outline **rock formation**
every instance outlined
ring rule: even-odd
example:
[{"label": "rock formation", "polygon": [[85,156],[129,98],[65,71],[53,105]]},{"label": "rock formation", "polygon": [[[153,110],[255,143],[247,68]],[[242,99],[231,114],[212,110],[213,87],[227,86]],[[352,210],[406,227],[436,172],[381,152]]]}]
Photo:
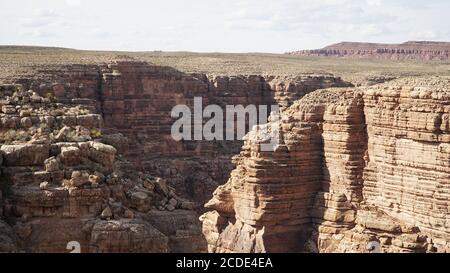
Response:
[{"label": "rock formation", "polygon": [[347,57],[359,58],[378,59],[407,60],[449,60],[450,56],[450,43],[443,42],[411,41],[400,44],[382,44],[345,42],[331,45],[321,49],[296,51],[287,53],[287,54],[304,56],[324,56]]},{"label": "rock formation", "polygon": [[450,252],[449,199],[449,131],[448,120],[450,92],[450,78],[436,78],[403,79],[367,88],[347,88],[320,90],[307,95],[283,112],[279,126],[281,141],[274,153],[261,152],[260,145],[267,131],[261,127],[249,133],[242,151],[234,160],[236,167],[227,183],[216,190],[213,197],[206,206],[210,211],[202,215],[203,232],[208,242],[209,251],[216,252],[368,252],[370,244],[379,244],[382,252]]},{"label": "rock formation", "polygon": [[[114,142],[118,148],[102,143],[102,116],[96,113],[94,105],[100,104],[87,98],[74,98],[70,100],[64,92],[59,93],[55,91],[61,88],[56,85],[43,97],[35,91],[25,91],[24,85],[2,85],[1,143],[1,157],[2,219],[0,223],[1,236],[0,251],[55,252],[66,252],[67,243],[74,241],[80,243],[82,252],[157,252],[180,251],[204,251],[204,246],[199,227],[187,224],[185,234],[169,234],[171,226],[160,225],[158,230],[143,218],[150,210],[158,210],[167,215],[178,209],[177,214],[193,221],[197,216],[189,202],[177,196],[173,189],[167,186],[165,180],[138,172],[128,167],[132,164],[116,153],[124,149],[119,141]],[[171,249],[170,244],[179,240],[180,236],[184,239],[189,238],[191,245],[183,249]],[[45,90],[45,84],[41,83],[39,91]],[[87,95],[98,95],[87,91]],[[71,83],[65,83],[69,88]],[[185,228],[180,227],[181,233]]]},{"label": "rock formation", "polygon": [[215,188],[227,179],[232,166],[229,158],[239,151],[242,141],[215,143],[204,141],[175,142],[171,137],[170,130],[174,120],[170,115],[172,107],[179,104],[192,105],[194,96],[202,97],[204,103],[231,104],[267,104],[278,103],[285,108],[302,96],[317,89],[351,85],[333,76],[309,75],[289,78],[253,76],[224,77],[182,73],[169,67],[156,66],[143,62],[121,58],[109,64],[86,65],[50,66],[38,68],[35,74],[22,78],[11,79],[11,83],[0,85],[1,103],[1,182],[0,251],[53,252],[69,252],[67,243],[75,241],[80,244],[82,252],[205,252],[206,247],[196,209],[207,200]]},{"label": "rock formation", "polygon": [[[0,84],[0,168],[0,252],[70,252],[69,242],[79,242],[82,252],[256,252],[339,252],[368,251],[368,244],[376,242],[385,252],[450,252],[449,199],[449,131],[450,79],[443,77],[391,79],[373,79],[374,84],[390,80],[383,84],[358,88],[331,75],[300,75],[295,77],[262,75],[218,76],[191,74],[122,57],[108,64],[87,65],[45,66],[36,68],[35,73]],[[278,104],[283,110],[279,127],[281,141],[274,152],[265,152],[259,148],[273,124],[260,125],[240,141],[174,141],[171,136],[171,109],[178,104],[193,105],[194,97],[202,97],[203,104],[234,105],[263,105]]]}]

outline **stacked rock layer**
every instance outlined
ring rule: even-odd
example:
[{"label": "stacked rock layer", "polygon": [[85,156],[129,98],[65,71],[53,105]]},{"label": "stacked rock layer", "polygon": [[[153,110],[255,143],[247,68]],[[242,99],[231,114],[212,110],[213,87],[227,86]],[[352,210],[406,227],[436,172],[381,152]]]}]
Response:
[{"label": "stacked rock layer", "polygon": [[0,130],[0,164],[1,168],[0,191],[0,251],[60,252],[76,251],[79,243],[81,252],[202,252],[207,250],[198,219],[198,205],[204,203],[218,184],[227,179],[232,168],[231,157],[243,145],[241,140],[225,142],[189,141],[175,142],[171,136],[171,126],[175,120],[170,113],[174,106],[183,104],[192,108],[194,97],[201,97],[204,105],[214,103],[221,106],[241,104],[270,105],[278,102],[283,108],[305,94],[324,87],[350,85],[332,76],[305,76],[288,78],[253,76],[217,77],[183,73],[169,67],[156,66],[143,62],[121,58],[109,64],[36,67],[36,73],[20,79],[11,79],[11,83],[0,84],[1,125]]},{"label": "stacked rock layer", "polygon": [[361,89],[331,89],[317,91],[308,95],[283,112],[279,124],[281,141],[276,150],[269,153],[260,151],[261,143],[267,132],[259,128],[248,135],[242,153],[234,160],[237,166],[227,184],[218,188],[207,207],[211,210],[202,216],[204,234],[208,242],[209,252],[294,252],[298,251],[333,252],[448,252],[450,237],[449,217],[450,181],[448,145],[450,80],[446,78],[416,78],[398,80],[382,85]]}]

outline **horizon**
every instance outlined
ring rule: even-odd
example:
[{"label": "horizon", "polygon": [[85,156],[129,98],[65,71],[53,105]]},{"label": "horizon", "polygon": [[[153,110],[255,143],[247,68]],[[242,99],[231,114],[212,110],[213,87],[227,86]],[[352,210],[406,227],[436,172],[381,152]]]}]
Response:
[{"label": "horizon", "polygon": [[[28,48],[56,49],[69,50],[82,51],[105,52],[144,53],[148,52],[155,53],[161,52],[162,53],[173,53],[214,54],[216,53],[221,54],[285,54],[289,52],[233,52],[207,51],[196,51],[176,50],[172,51],[168,50],[122,50],[105,49],[99,50],[74,48],[58,46],[37,45],[29,44],[0,44],[0,49],[5,47]],[[294,51],[311,50],[316,50],[321,49],[327,47],[345,43],[358,44],[388,45],[400,45],[408,43],[412,43],[449,44],[450,46],[450,41],[444,41],[418,40],[410,40],[405,42],[397,43],[369,42],[351,41],[343,41],[332,44],[325,45],[321,47],[317,48],[300,48]]]},{"label": "horizon", "polygon": [[268,0],[246,0],[242,1],[232,0],[228,2],[200,0],[190,4],[180,0],[170,0],[162,2],[143,3],[129,2],[125,5],[120,1],[51,0],[37,1],[27,0],[20,0],[13,2],[4,3],[0,15],[7,24],[0,25],[0,44],[67,48],[80,50],[145,52],[150,51],[177,52],[188,52],[267,53],[282,53],[305,49],[315,49],[345,41],[363,41],[369,43],[382,43],[395,44],[407,41],[450,41],[450,23],[446,18],[446,11],[450,10],[450,2],[439,0],[425,3],[417,0],[407,1],[367,0],[363,1],[349,0],[324,0],[318,1],[306,0],[302,1],[284,0],[274,3]]}]

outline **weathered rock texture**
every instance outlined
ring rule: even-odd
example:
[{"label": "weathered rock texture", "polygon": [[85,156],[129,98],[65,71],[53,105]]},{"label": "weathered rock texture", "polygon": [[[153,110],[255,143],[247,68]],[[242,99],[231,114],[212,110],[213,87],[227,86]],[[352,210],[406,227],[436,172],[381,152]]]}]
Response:
[{"label": "weathered rock texture", "polygon": [[58,66],[39,68],[35,74],[0,85],[1,124],[0,133],[1,192],[0,197],[0,251],[55,252],[68,252],[67,244],[72,241],[80,242],[82,252],[203,252],[207,249],[196,210],[207,200],[215,188],[228,178],[232,166],[230,157],[239,151],[242,141],[220,142],[194,141],[175,142],[170,135],[171,127],[175,119],[169,115],[173,107],[180,104],[191,106],[195,96],[202,97],[204,104],[216,103],[220,105],[279,104],[285,108],[302,96],[317,89],[351,85],[332,76],[308,75],[290,78],[253,76],[217,77],[195,74],[185,74],[168,67],[155,66],[147,63],[122,58],[110,64]]},{"label": "weathered rock texture", "polygon": [[[126,150],[121,145],[126,143],[121,134],[102,136],[102,117],[96,110],[102,102],[94,100],[98,94],[94,92],[78,93],[71,100],[66,93],[65,86],[71,87],[70,82],[61,87],[54,85],[48,90],[42,82],[38,90],[48,92],[45,97],[34,91],[24,91],[24,85],[0,85],[2,107],[0,136],[2,140],[1,151],[1,189],[0,251],[55,252],[68,252],[67,245],[74,240],[80,244],[82,252],[136,252],[205,251],[205,245],[199,227],[194,225],[179,226],[178,233],[170,231],[171,223],[161,224],[156,228],[145,218],[150,211],[157,211],[166,216],[173,213],[183,216],[186,222],[197,220],[197,215],[191,202],[179,197],[165,180],[139,171],[116,151]],[[191,241],[190,248],[171,248],[170,243],[185,239]],[[102,143],[103,138],[117,147]],[[90,94],[85,98],[79,98],[80,94]],[[90,88],[87,84],[77,88]],[[59,94],[55,89],[64,89]]]},{"label": "weathered rock texture", "polygon": [[398,80],[383,85],[358,89],[331,89],[318,91],[307,95],[282,113],[282,119],[279,125],[281,141],[275,152],[261,152],[260,147],[268,128],[260,128],[248,135],[241,154],[234,159],[236,167],[227,183],[216,190],[214,196],[206,206],[210,211],[201,217],[204,233],[211,252],[285,252],[306,251],[335,252],[367,252],[369,243],[378,242],[384,252],[450,252],[449,202],[450,198],[449,146],[450,78],[420,78]]},{"label": "weathered rock texture", "polygon": [[105,126],[114,132],[122,133],[128,138],[129,146],[127,157],[143,170],[164,178],[183,196],[194,200],[202,205],[208,199],[215,188],[227,180],[232,169],[231,156],[237,154],[243,142],[239,140],[235,141],[174,141],[171,135],[171,127],[175,120],[169,113],[175,105],[186,105],[193,110],[194,97],[201,97],[204,105],[216,104],[225,109],[225,105],[269,105],[278,104],[283,108],[291,105],[294,101],[315,90],[330,87],[340,87],[352,85],[332,76],[310,75],[294,77],[256,76],[208,76],[201,74],[186,74],[168,67],[154,66],[144,62],[126,61],[119,61],[102,69],[101,75],[102,101],[102,110]]},{"label": "weathered rock texture", "polygon": [[385,44],[363,43],[359,43],[345,42],[331,45],[321,49],[311,50],[306,50],[290,52],[287,54],[306,56],[325,56],[348,57],[360,58],[381,59],[406,60],[448,60],[450,57],[450,43],[443,42],[412,41],[400,44]]},{"label": "weathered rock texture", "polygon": [[[59,66],[37,69],[35,74],[0,85],[0,164],[0,251],[68,252],[67,242],[80,242],[82,252],[204,252],[269,252],[302,251],[340,252],[367,251],[368,242],[379,241],[383,251],[402,252],[449,252],[449,125],[449,78],[403,79],[367,88],[352,88],[350,84],[330,75],[306,75],[295,77],[257,76],[209,76],[201,74],[186,74],[173,69],[122,58],[109,64]],[[202,97],[204,106],[212,103],[220,105],[278,104],[284,110],[280,127],[281,142],[274,153],[261,151],[259,144],[271,127],[263,124],[249,134],[244,141],[174,141],[169,133],[175,119],[170,116],[172,107],[181,104],[192,106],[195,96]],[[203,228],[198,220],[200,208],[218,186],[213,198],[207,205],[209,211],[201,217]]]}]

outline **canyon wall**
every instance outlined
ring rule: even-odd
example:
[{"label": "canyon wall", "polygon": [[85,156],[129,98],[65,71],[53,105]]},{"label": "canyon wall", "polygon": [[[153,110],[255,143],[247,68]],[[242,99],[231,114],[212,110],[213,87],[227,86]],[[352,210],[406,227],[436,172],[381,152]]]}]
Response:
[{"label": "canyon wall", "polygon": [[[449,140],[449,78],[440,77],[402,79],[371,87],[355,88],[336,77],[325,75],[306,75],[295,77],[260,76],[216,76],[184,73],[171,68],[123,58],[109,64],[38,67],[35,74],[0,85],[1,122],[0,237],[0,251],[68,252],[67,243],[74,240],[80,243],[82,252],[267,252],[368,252],[368,243],[378,242],[385,252],[449,252]],[[202,97],[203,105],[279,105],[283,111],[279,125],[281,141],[274,152],[261,151],[260,145],[271,130],[271,124],[259,126],[241,141],[174,141],[169,133],[175,119],[169,115],[174,105],[184,104],[192,108],[194,97]],[[199,223],[198,216],[205,209],[199,208],[212,196]]]},{"label": "canyon wall", "polygon": [[364,43],[344,42],[328,46],[321,49],[295,51],[287,53],[291,55],[308,56],[323,56],[346,57],[358,58],[377,59],[408,60],[419,60],[423,61],[436,60],[448,60],[450,57],[450,43],[443,42],[412,41],[399,44],[384,44]]},{"label": "canyon wall", "polygon": [[278,104],[283,108],[304,95],[317,89],[351,85],[331,76],[309,75],[291,78],[266,76],[213,77],[197,74],[186,74],[169,67],[156,66],[143,62],[122,58],[110,64],[54,66],[38,67],[35,73],[23,78],[11,79],[11,84],[1,84],[1,138],[0,251],[55,252],[68,252],[67,244],[72,241],[79,243],[83,252],[201,252],[207,249],[198,218],[198,206],[204,204],[216,187],[226,181],[232,168],[231,157],[239,151],[242,141],[221,142],[191,141],[176,142],[171,138],[170,129],[175,119],[170,116],[172,107],[179,104],[191,106],[195,97],[202,97],[204,105],[214,103],[221,105]]},{"label": "canyon wall", "polygon": [[236,167],[227,183],[217,189],[206,207],[210,210],[201,217],[210,252],[369,252],[374,244],[378,244],[382,252],[449,252],[450,227],[449,222],[449,185],[448,120],[450,91],[449,78],[416,78],[399,80],[368,88],[343,88],[317,91],[307,95],[282,113],[282,118],[279,124],[281,141],[274,153],[261,152],[260,145],[270,127],[261,127],[249,133],[242,151],[234,160]]}]

